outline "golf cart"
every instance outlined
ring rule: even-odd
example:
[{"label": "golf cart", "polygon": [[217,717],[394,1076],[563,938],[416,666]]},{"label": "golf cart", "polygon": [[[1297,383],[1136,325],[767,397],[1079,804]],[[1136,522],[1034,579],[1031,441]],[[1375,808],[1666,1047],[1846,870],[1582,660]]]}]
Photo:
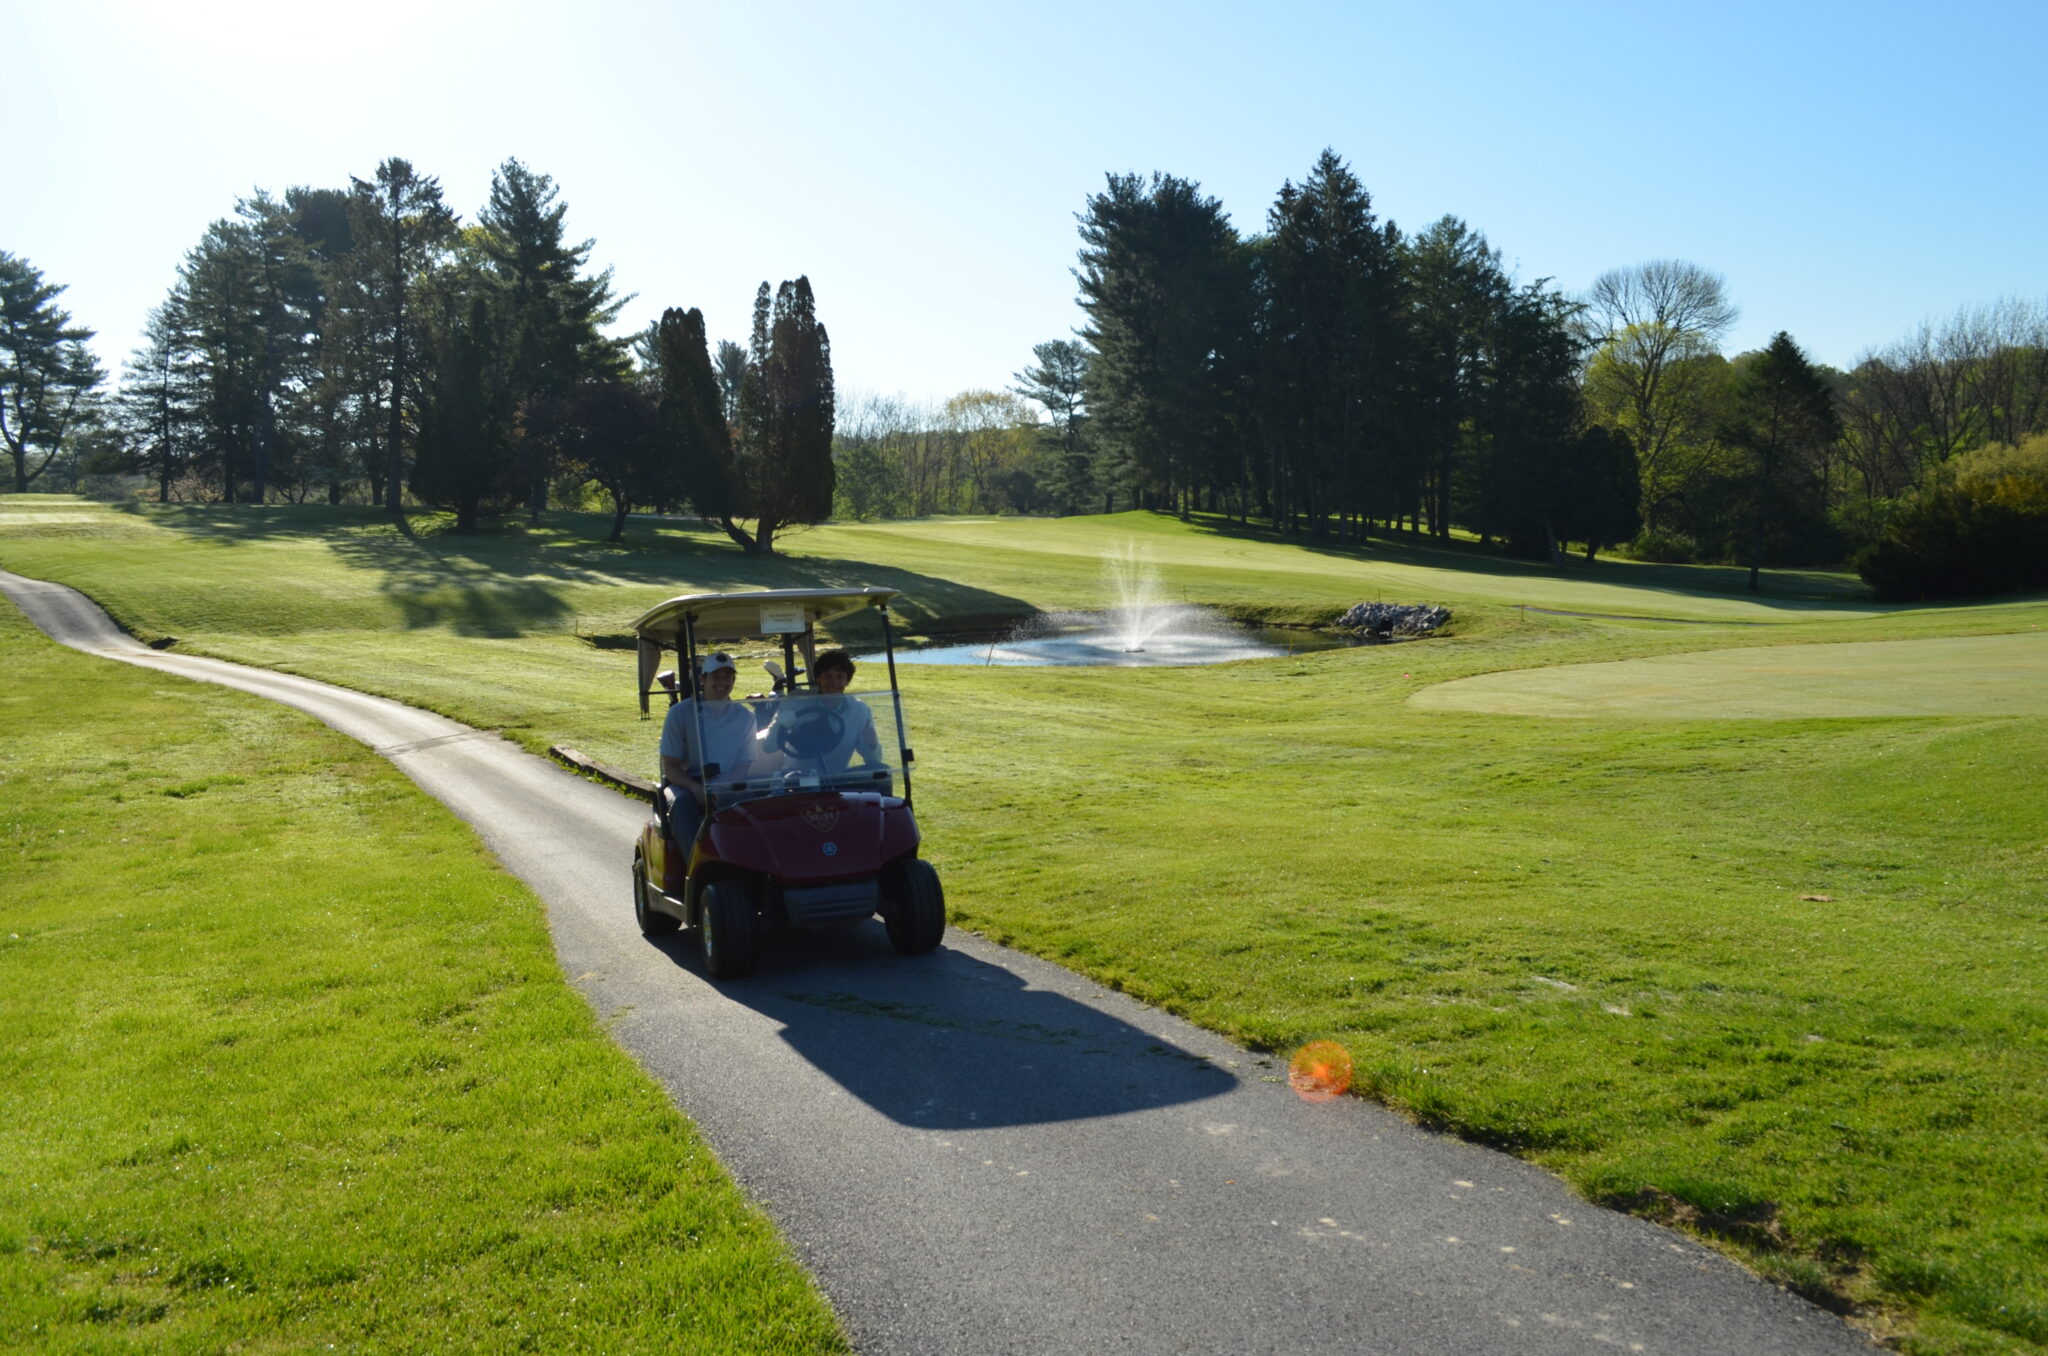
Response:
[{"label": "golf cart", "polygon": [[[780,642],[781,661],[762,664],[773,683],[771,692],[691,703],[692,748],[708,752],[700,771],[705,812],[692,842],[675,841],[666,794],[656,794],[656,813],[640,834],[632,862],[636,920],[648,936],[695,928],[706,971],[716,980],[743,977],[754,969],[763,932],[778,928],[850,927],[880,913],[894,948],[905,954],[929,953],[943,938],[946,912],[938,874],[917,856],[921,839],[911,806],[912,752],[905,739],[888,611],[894,589],[795,589],[680,596],[661,603],[634,621],[642,714],[659,691],[670,706],[703,689],[703,666],[712,651],[738,641]],[[822,693],[811,679],[817,625],[868,609],[881,617],[889,690],[867,698]],[[706,744],[707,709],[721,730]],[[673,651],[678,668],[663,672],[664,656]],[[727,763],[709,761],[723,747]]]}]

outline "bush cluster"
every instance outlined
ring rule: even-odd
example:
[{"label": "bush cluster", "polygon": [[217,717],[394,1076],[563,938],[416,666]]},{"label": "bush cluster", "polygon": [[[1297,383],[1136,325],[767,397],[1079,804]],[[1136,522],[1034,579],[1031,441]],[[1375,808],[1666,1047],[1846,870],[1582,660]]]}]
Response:
[{"label": "bush cluster", "polygon": [[1666,528],[1655,528],[1642,531],[1636,538],[1621,549],[1622,554],[1635,560],[1658,563],[1692,563],[1700,557],[1698,543],[1687,533]]},{"label": "bush cluster", "polygon": [[2015,446],[1992,444],[1962,456],[1937,471],[1899,506],[1874,544],[1858,555],[1858,572],[1883,601],[1899,601],[1979,596],[2048,588],[2048,435],[2036,435]]}]

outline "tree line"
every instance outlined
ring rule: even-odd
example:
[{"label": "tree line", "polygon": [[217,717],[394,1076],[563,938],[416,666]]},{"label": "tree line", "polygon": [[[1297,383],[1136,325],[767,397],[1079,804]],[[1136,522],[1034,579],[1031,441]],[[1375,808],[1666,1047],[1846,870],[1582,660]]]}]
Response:
[{"label": "tree line", "polygon": [[345,188],[257,193],[209,228],[186,259],[111,399],[79,328],[27,261],[0,253],[0,432],[20,491],[53,466],[148,475],[160,497],[426,504],[452,509],[462,529],[492,512],[603,497],[620,532],[630,507],[692,508],[751,550],[767,551],[788,525],[825,519],[966,512],[1067,513],[1137,507],[1221,513],[1288,532],[1355,542],[1370,533],[1448,538],[1456,531],[1528,556],[1619,546],[1640,558],[1773,565],[1857,563],[1897,597],[2032,576],[1996,563],[2048,555],[2048,517],[2028,507],[2048,483],[2025,451],[2048,430],[2048,307],[2010,300],[1927,325],[1842,372],[1813,363],[1786,332],[1755,353],[1721,353],[1738,313],[1720,276],[1687,261],[1654,261],[1604,273],[1582,297],[1514,277],[1486,237],[1453,215],[1410,235],[1382,219],[1350,166],[1326,149],[1299,184],[1283,183],[1258,234],[1243,235],[1199,184],[1167,174],[1112,174],[1077,215],[1080,329],[1036,346],[1010,385],[928,403],[833,391],[829,345],[806,278],[758,291],[749,343],[709,342],[699,312],[673,310],[636,337],[608,336],[624,301],[565,232],[553,180],[507,160],[474,222],[462,223],[431,180],[396,158]]},{"label": "tree line", "polygon": [[[897,405],[886,418],[841,433],[842,485],[851,490],[855,463],[877,491],[843,509],[1079,512],[1141,506],[1265,519],[1282,530],[1354,540],[1372,529],[1448,534],[1454,523],[1521,549],[1556,549],[1568,540],[1596,549],[1634,535],[1634,461],[1628,442],[1582,416],[1576,306],[1546,282],[1516,283],[1485,238],[1448,216],[1413,239],[1378,219],[1365,188],[1334,152],[1324,152],[1301,185],[1284,184],[1261,235],[1245,239],[1197,183],[1167,175],[1112,175],[1079,215],[1081,247],[1075,272],[1084,322],[1076,337],[1039,343],[1009,390],[1047,412],[1025,441],[966,426],[958,397],[941,412]],[[996,393],[973,393],[981,410],[999,409]]]},{"label": "tree line", "polygon": [[611,502],[616,539],[631,507],[692,507],[748,550],[771,552],[777,531],[830,513],[834,406],[829,340],[806,277],[758,290],[749,345],[710,345],[699,310],[672,309],[640,336],[608,335],[623,305],[610,270],[590,270],[591,241],[567,240],[564,205],[552,179],[510,159],[494,173],[488,202],[468,224],[445,203],[438,181],[396,157],[342,189],[292,187],[281,198],[259,191],[209,227],[186,257],[111,398],[99,394],[103,376],[50,286],[24,259],[0,255],[0,300],[5,304],[7,437],[18,492],[67,452],[81,469],[145,475],[163,500],[366,502],[398,512],[410,503],[453,510],[458,530],[473,530],[484,515],[523,506],[532,515],[593,485]]},{"label": "tree line", "polygon": [[[1451,215],[1410,236],[1375,214],[1369,193],[1335,152],[1324,151],[1300,184],[1283,184],[1258,235],[1242,236],[1198,184],[1166,174],[1113,176],[1083,206],[1076,274],[1084,320],[1076,338],[1041,342],[1011,388],[1046,411],[1042,421],[1004,431],[967,417],[1001,410],[996,392],[967,393],[939,408],[884,401],[841,436],[842,513],[863,516],[951,511],[1073,512],[1129,506],[1220,512],[1287,532],[1354,540],[1370,531],[1448,538],[1456,528],[1523,555],[1618,545],[1643,558],[1766,566],[1870,561],[1902,531],[1929,542],[1924,502],[1945,503],[1950,534],[1960,531],[1952,461],[1978,447],[2016,448],[2048,427],[2048,309],[2011,300],[1926,327],[1841,372],[1816,363],[1782,330],[1762,350],[1724,357],[1720,343],[1739,315],[1720,276],[1687,261],[1661,260],[1608,271],[1581,297],[1513,278],[1486,237]],[[1969,576],[1981,582],[2030,576],[1985,568]],[[1893,594],[1915,587],[1879,570]]]}]

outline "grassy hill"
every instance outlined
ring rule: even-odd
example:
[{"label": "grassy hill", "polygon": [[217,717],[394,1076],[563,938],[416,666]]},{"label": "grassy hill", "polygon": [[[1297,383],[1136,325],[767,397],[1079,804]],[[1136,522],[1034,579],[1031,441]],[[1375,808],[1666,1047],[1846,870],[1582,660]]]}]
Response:
[{"label": "grassy hill", "polygon": [[1108,599],[1101,559],[1130,545],[1157,564],[1169,595],[1280,621],[1313,621],[1361,599],[1447,602],[1458,618],[1442,639],[1197,670],[917,669],[904,678],[920,762],[920,814],[958,922],[1043,954],[1280,1056],[1314,1038],[1349,1046],[1364,1090],[1417,1118],[1543,1161],[1590,1195],[1696,1229],[1772,1276],[1929,1352],[2048,1352],[2048,1136],[2048,859],[2039,807],[2048,801],[2048,717],[1988,708],[1961,715],[1858,717],[1805,701],[1794,718],[1742,719],[1702,709],[1564,719],[1420,706],[1409,698],[1452,680],[1684,654],[1694,683],[1768,683],[1767,665],[1713,651],[2026,634],[2048,625],[2048,603],[1914,610],[1878,607],[1840,575],[1768,575],[1762,597],[1742,593],[1740,572],[1602,561],[1557,569],[1499,561],[1467,547],[1333,548],[1150,515],[845,525],[791,536],[786,557],[757,562],[691,525],[639,520],[616,547],[593,519],[454,539],[423,520],[407,536],[367,512],[241,507],[123,508],[19,497],[0,500],[0,567],[81,586],[139,635],[399,696],[540,746],[566,741],[627,767],[649,765],[655,727],[638,719],[630,654],[607,640],[660,597],[708,589],[870,582],[899,587],[923,631]]}]

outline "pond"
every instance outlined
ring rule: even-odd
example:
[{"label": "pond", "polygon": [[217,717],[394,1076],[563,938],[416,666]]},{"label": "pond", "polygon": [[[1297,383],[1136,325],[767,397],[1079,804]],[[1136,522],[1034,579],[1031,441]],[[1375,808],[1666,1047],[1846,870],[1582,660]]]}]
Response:
[{"label": "pond", "polygon": [[[1179,606],[1136,617],[1114,612],[1048,614],[1004,633],[939,638],[925,644],[897,647],[897,663],[987,666],[1188,666],[1273,657],[1373,643],[1363,636],[1296,628],[1245,627],[1207,609]],[[862,662],[883,660],[880,652],[859,657]]]}]

